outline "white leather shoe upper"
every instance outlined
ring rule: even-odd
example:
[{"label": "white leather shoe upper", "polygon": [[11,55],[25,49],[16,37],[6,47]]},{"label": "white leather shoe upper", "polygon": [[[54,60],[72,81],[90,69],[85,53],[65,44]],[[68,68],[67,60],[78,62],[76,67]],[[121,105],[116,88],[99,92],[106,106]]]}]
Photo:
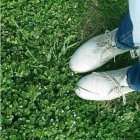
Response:
[{"label": "white leather shoe upper", "polygon": [[124,101],[125,103],[125,99],[124,95],[128,93],[133,91],[134,90],[130,89],[127,83],[126,78],[126,73],[128,69],[128,68],[129,67],[118,70],[103,72],[97,72],[99,73],[93,72],[93,73],[86,76],[81,79],[78,83],[78,87],[76,90],[76,94],[80,97],[87,100],[111,100],[117,98],[121,96],[123,96]]},{"label": "white leather shoe upper", "polygon": [[115,46],[115,42],[114,40],[117,28],[111,32],[107,31],[106,33],[92,38],[85,43],[79,48],[78,49],[72,56],[70,62],[70,67],[74,72],[81,73],[90,71],[95,69],[101,66],[114,57],[114,59],[116,55],[126,52],[126,50],[121,50],[116,47]]}]

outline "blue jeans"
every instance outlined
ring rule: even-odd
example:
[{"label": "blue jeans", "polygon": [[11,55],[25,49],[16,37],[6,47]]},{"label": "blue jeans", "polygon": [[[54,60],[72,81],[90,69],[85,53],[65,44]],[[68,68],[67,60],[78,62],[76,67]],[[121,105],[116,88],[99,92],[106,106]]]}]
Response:
[{"label": "blue jeans", "polygon": [[132,66],[127,72],[127,80],[128,84],[130,87],[131,88],[135,90],[136,91],[140,91],[140,62],[138,62]]},{"label": "blue jeans", "polygon": [[[137,40],[137,45],[134,40],[133,34],[134,35],[133,29],[135,25],[133,23],[131,19],[130,12],[128,11],[126,15],[122,21],[117,31],[115,39],[116,45],[119,49],[123,49],[123,50],[127,49],[132,50],[130,49],[135,49],[139,47],[139,45],[137,46],[138,42],[139,44],[140,42],[138,41]],[[136,91],[139,91],[140,93],[140,62],[138,62],[132,66],[127,72],[127,82],[130,87],[131,88]],[[139,29],[136,29],[140,31],[140,27]],[[138,39],[140,38],[140,35],[139,37]]]}]

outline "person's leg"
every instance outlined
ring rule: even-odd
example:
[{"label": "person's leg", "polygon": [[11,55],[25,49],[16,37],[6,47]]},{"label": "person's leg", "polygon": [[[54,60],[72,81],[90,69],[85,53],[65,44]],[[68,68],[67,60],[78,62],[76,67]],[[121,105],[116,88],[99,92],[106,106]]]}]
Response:
[{"label": "person's leg", "polygon": [[140,0],[130,0],[128,1],[129,3],[129,10],[124,18],[121,23],[116,34],[115,38],[116,46],[120,49],[134,49],[140,47],[140,20],[139,22],[140,18],[140,9],[139,11]]},{"label": "person's leg", "polygon": [[[139,57],[140,57],[140,20],[140,9],[139,11],[140,0],[129,0],[129,10],[124,18],[121,23],[117,31],[115,38],[116,46],[120,49],[137,49],[135,50],[130,51],[131,53],[132,58]],[[138,62],[128,70],[127,75],[127,81],[129,86],[133,89],[137,91],[140,91],[140,62]]]},{"label": "person's leg", "polygon": [[132,49],[134,48],[134,44],[132,35],[133,27],[132,22],[130,18],[130,15],[129,10],[123,19],[116,33],[115,39],[116,45],[119,49],[124,49],[124,50],[128,49]]},{"label": "person's leg", "polygon": [[130,68],[127,72],[127,82],[130,87],[131,88],[136,91],[139,91],[140,93],[140,62],[137,63]]},{"label": "person's leg", "polygon": [[133,27],[133,32],[132,30],[134,45],[136,47],[140,47],[140,8],[139,10],[140,6],[140,0],[129,0],[129,6],[130,16],[132,21]]}]

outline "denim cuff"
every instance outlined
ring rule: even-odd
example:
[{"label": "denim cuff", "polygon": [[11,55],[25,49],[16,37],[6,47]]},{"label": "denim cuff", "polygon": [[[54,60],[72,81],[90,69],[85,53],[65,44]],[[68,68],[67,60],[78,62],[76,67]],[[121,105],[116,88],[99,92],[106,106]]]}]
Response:
[{"label": "denim cuff", "polygon": [[130,88],[136,91],[140,92],[140,62],[137,62],[137,63],[132,66],[132,67],[128,69],[127,74],[127,82]]},{"label": "denim cuff", "polygon": [[117,48],[124,50],[129,49],[134,49],[135,45],[134,47],[133,34],[133,25],[131,20],[129,11],[128,11],[122,21],[116,33],[115,37],[115,41]]}]

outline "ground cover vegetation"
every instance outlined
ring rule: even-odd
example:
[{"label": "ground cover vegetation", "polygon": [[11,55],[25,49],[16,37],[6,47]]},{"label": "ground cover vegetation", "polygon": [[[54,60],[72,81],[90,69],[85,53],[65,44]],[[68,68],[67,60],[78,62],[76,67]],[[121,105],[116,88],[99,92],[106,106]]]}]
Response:
[{"label": "ground cover vegetation", "polygon": [[[70,57],[81,44],[91,37],[103,33],[106,29],[111,30],[117,28],[127,9],[127,1],[123,0],[55,0],[5,0],[1,3],[2,15],[2,19],[1,23],[2,31],[2,74],[3,74],[1,90],[2,104],[1,108],[2,120],[2,140],[136,140],[140,139],[140,109],[139,105],[140,98],[140,94],[134,92],[126,96],[127,100],[127,104],[123,105],[121,98],[111,101],[98,102],[96,101],[85,101],[76,96],[74,92],[76,83],[84,74],[74,74],[69,68],[69,64],[68,64]],[[129,54],[127,53],[116,58],[116,64],[112,60],[97,71],[111,70],[120,68],[134,64],[136,60],[132,60]]]}]

